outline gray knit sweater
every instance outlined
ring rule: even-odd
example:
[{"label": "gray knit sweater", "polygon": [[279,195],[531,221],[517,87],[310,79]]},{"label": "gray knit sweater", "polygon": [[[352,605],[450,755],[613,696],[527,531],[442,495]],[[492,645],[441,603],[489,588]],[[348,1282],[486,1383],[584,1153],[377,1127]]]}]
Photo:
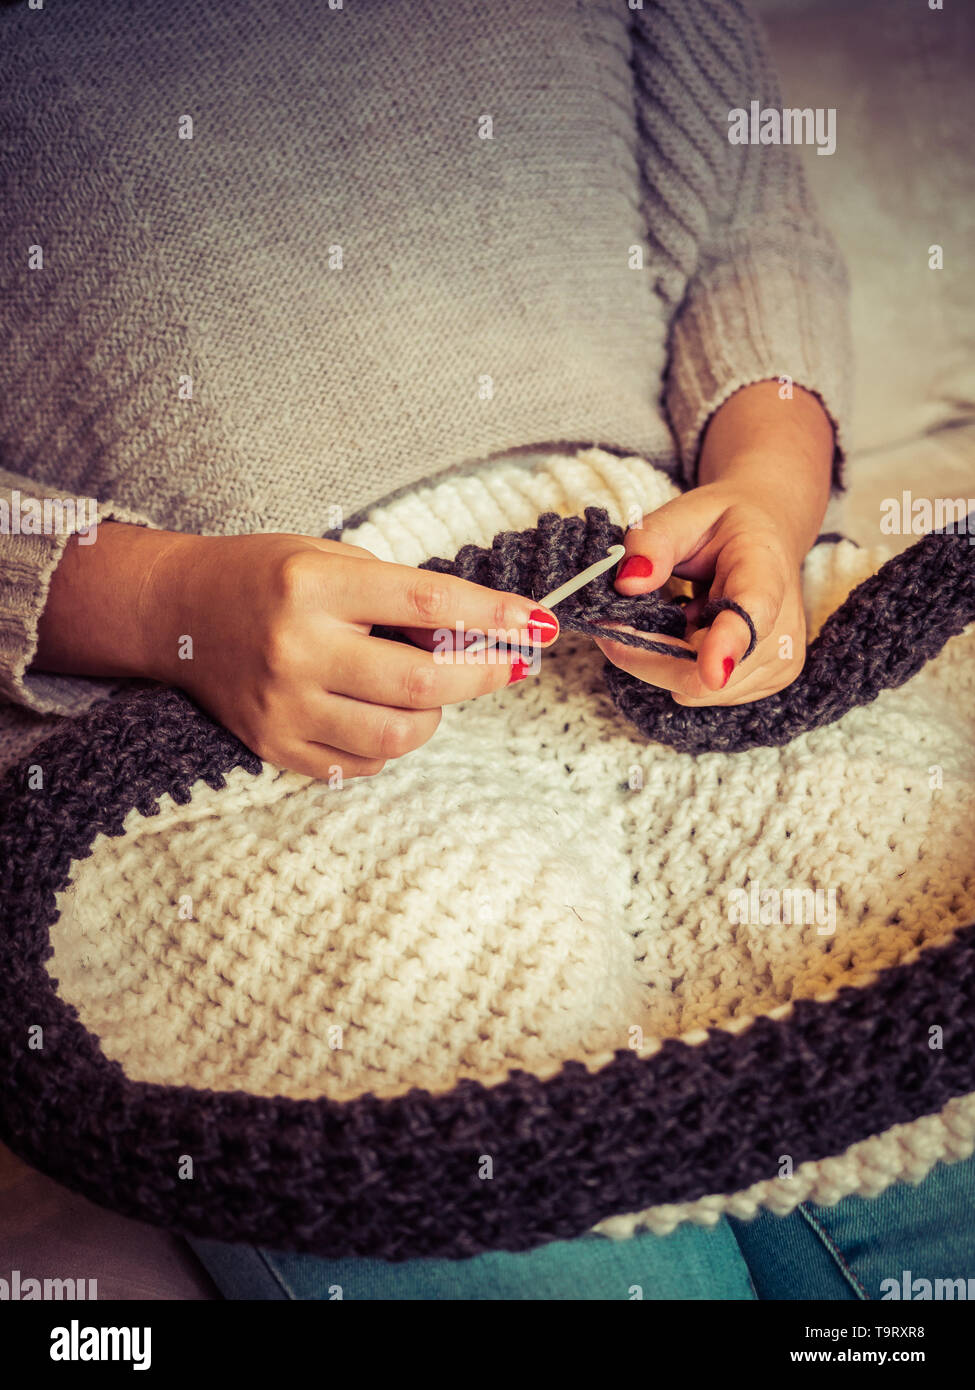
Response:
[{"label": "gray knit sweater", "polygon": [[[345,0],[341,8],[299,0],[92,0],[88,3],[0,10],[0,108],[6,133],[0,194],[5,289],[0,317],[0,498],[97,497],[100,516],[210,534],[272,529],[321,535],[388,494],[441,471],[530,446],[592,445],[643,456],[693,481],[700,438],[711,413],[742,384],[784,375],[819,394],[842,436],[850,362],[844,266],[814,211],[791,148],[729,143],[729,110],[782,104],[757,25],[741,4],[717,0],[499,0]],[[54,716],[77,712],[119,684],[33,672],[37,621],[67,534],[0,533],[0,759],[37,740]]]}]

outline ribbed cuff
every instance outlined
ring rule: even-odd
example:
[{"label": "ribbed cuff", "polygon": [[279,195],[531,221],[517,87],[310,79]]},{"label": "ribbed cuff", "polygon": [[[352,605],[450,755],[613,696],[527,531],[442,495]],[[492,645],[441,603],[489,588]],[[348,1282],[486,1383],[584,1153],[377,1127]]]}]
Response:
[{"label": "ribbed cuff", "polygon": [[834,491],[842,491],[847,429],[851,404],[852,348],[846,302],[847,276],[828,239],[817,236],[804,241],[790,228],[783,228],[777,242],[766,231],[757,239],[736,238],[727,253],[693,283],[674,323],[665,401],[678,443],[684,478],[694,486],[703,434],[713,414],[736,390],[759,381],[784,379],[816,395],[833,424],[835,441],[832,484]]},{"label": "ribbed cuff", "polygon": [[[33,672],[28,669],[37,649],[39,621],[47,600],[51,580],[69,539],[80,527],[67,527],[50,534],[0,534],[0,699],[23,706],[40,714],[77,715],[118,688],[120,680]],[[98,523],[112,521],[152,527],[156,524],[145,515],[109,501],[99,502],[97,512]],[[46,491],[41,487],[33,495],[43,497]]]}]

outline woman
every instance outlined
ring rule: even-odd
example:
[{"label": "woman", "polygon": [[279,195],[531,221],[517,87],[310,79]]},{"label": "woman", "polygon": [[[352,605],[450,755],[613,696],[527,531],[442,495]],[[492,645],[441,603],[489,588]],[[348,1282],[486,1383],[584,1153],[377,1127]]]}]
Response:
[{"label": "woman", "polygon": [[[755,21],[737,2],[598,0],[568,9],[555,0],[332,6],[151,4],[4,14],[3,103],[14,138],[5,163],[7,240],[14,276],[4,315],[2,454],[8,499],[98,498],[97,538],[29,526],[0,539],[0,682],[6,701],[2,749],[8,762],[45,732],[36,715],[71,716],[135,676],[179,685],[266,761],[313,777],[373,775],[434,737],[445,704],[486,696],[529,673],[512,659],[446,662],[432,637],[437,629],[522,630],[547,646],[558,636],[557,617],[522,598],[382,561],[361,548],[321,537],[384,498],[446,471],[591,444],[647,458],[687,486],[682,495],[632,524],[616,585],[627,595],[656,590],[674,574],[750,613],[760,640],[746,661],[749,627],[731,610],[687,636],[696,664],[599,641],[609,660],[690,705],[756,701],[796,679],[806,648],[799,570],[841,477],[849,354],[844,269],[787,146],[731,143],[733,111],[782,106]],[[593,1237],[529,1254],[453,1262],[433,1297],[529,1297],[627,1296],[620,1281],[653,1296],[816,1296],[836,1285],[836,1263],[795,1260],[795,1268],[820,1271],[817,1294],[776,1274],[785,1253],[830,1247],[826,1217],[802,1209],[784,1222],[728,1223],[612,1245]],[[422,1297],[431,1263],[346,1268],[295,1257],[277,1280],[305,1297],[350,1281],[359,1297]],[[930,1178],[897,1219],[915,1272],[921,1247],[909,1227],[938,1195]],[[401,628],[410,645],[370,637],[373,625]],[[235,1252],[225,1287],[239,1293],[243,1254]],[[861,1297],[869,1278],[845,1272],[843,1286]],[[969,1164],[936,1181],[972,1186]],[[872,1205],[889,1213],[905,1200],[894,1191]],[[215,1269],[226,1253],[200,1244]]]}]

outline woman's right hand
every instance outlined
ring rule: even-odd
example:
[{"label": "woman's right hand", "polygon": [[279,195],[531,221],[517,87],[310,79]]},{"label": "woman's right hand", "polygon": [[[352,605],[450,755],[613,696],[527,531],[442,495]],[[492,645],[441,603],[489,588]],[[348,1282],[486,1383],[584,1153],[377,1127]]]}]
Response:
[{"label": "woman's right hand", "polygon": [[[400,629],[416,640],[438,629],[493,632],[498,638],[548,644],[558,635],[556,618],[522,596],[492,590],[462,579],[380,560],[361,547],[298,535],[272,533],[210,538],[170,532],[165,544],[155,532],[155,553],[139,587],[137,607],[143,643],[142,674],[181,687],[265,761],[314,777],[369,775],[430,739],[440,722],[443,705],[496,691],[524,672],[524,663],[490,648],[476,658],[461,651],[435,651],[369,636],[373,623]],[[547,616],[552,626],[541,632],[532,620]],[[106,523],[92,552],[109,537]]]}]

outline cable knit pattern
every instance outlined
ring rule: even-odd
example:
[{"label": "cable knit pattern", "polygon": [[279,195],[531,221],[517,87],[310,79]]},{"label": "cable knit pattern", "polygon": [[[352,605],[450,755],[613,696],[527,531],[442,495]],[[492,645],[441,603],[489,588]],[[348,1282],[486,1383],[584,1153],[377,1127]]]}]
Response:
[{"label": "cable knit pattern", "polygon": [[[640,454],[679,474],[675,432],[688,479],[708,413],[741,384],[786,373],[821,396],[842,437],[849,367],[843,267],[800,187],[793,150],[743,153],[727,141],[727,109],[772,89],[755,22],[737,5],[671,0],[632,11],[624,0],[495,0],[488,26],[479,0],[360,0],[343,8],[251,0],[202,7],[194,0],[113,0],[111,5],[61,6],[43,23],[24,5],[0,11],[0,121],[9,135],[0,170],[0,230],[7,269],[0,344],[0,495],[56,492],[108,498],[160,526],[209,534],[272,529],[320,535],[386,495],[443,471],[519,448],[599,445]],[[105,690],[90,682],[24,679],[58,546],[0,535],[0,694],[38,711],[72,713]],[[30,248],[40,246],[44,268],[29,268]],[[11,716],[0,711],[0,751]],[[188,115],[194,138],[178,138]]]},{"label": "cable knit pattern", "polygon": [[[524,1248],[596,1227],[611,1237],[675,1224],[878,1191],[970,1153],[975,1132],[975,871],[974,630],[950,638],[910,681],[783,746],[694,755],[637,736],[606,694],[599,651],[567,631],[534,677],[493,697],[447,708],[435,739],[374,777],[338,787],[265,766],[176,691],[143,691],[92,711],[31,754],[45,789],[30,789],[23,765],[3,785],[0,850],[9,865],[0,953],[0,1125],[5,1141],[30,1161],[108,1206],[181,1230],[328,1254],[423,1255]],[[674,491],[645,462],[592,452],[532,471],[501,464],[488,476],[443,482],[376,509],[346,538],[406,563],[421,549],[487,544],[495,527],[528,530],[547,507],[571,516],[590,503],[614,517]],[[842,542],[815,547],[803,572],[811,635],[880,567],[884,555]],[[730,895],[751,889],[832,894],[834,918],[734,920]],[[194,1157],[194,1181],[178,1179],[179,1155]],[[42,1050],[24,1044],[32,1025],[45,1030]],[[486,1154],[495,1177],[477,1177]]]},{"label": "cable knit pattern", "polygon": [[[713,412],[738,388],[760,378],[789,378],[819,395],[839,426],[849,409],[849,371],[837,377],[837,354],[848,364],[853,358],[848,322],[840,308],[848,291],[845,270],[830,232],[818,222],[802,169],[789,145],[733,145],[727,140],[728,112],[757,100],[761,108],[782,109],[782,96],[761,29],[740,0],[709,0],[701,6],[681,0],[650,0],[634,13],[633,52],[646,220],[660,297],[675,309],[665,399],[677,437],[686,479],[693,481],[702,431]],[[840,481],[845,437],[838,428],[833,479]],[[726,133],[723,141],[701,139],[701,126]],[[689,95],[699,116],[694,122],[683,119]]]}]

